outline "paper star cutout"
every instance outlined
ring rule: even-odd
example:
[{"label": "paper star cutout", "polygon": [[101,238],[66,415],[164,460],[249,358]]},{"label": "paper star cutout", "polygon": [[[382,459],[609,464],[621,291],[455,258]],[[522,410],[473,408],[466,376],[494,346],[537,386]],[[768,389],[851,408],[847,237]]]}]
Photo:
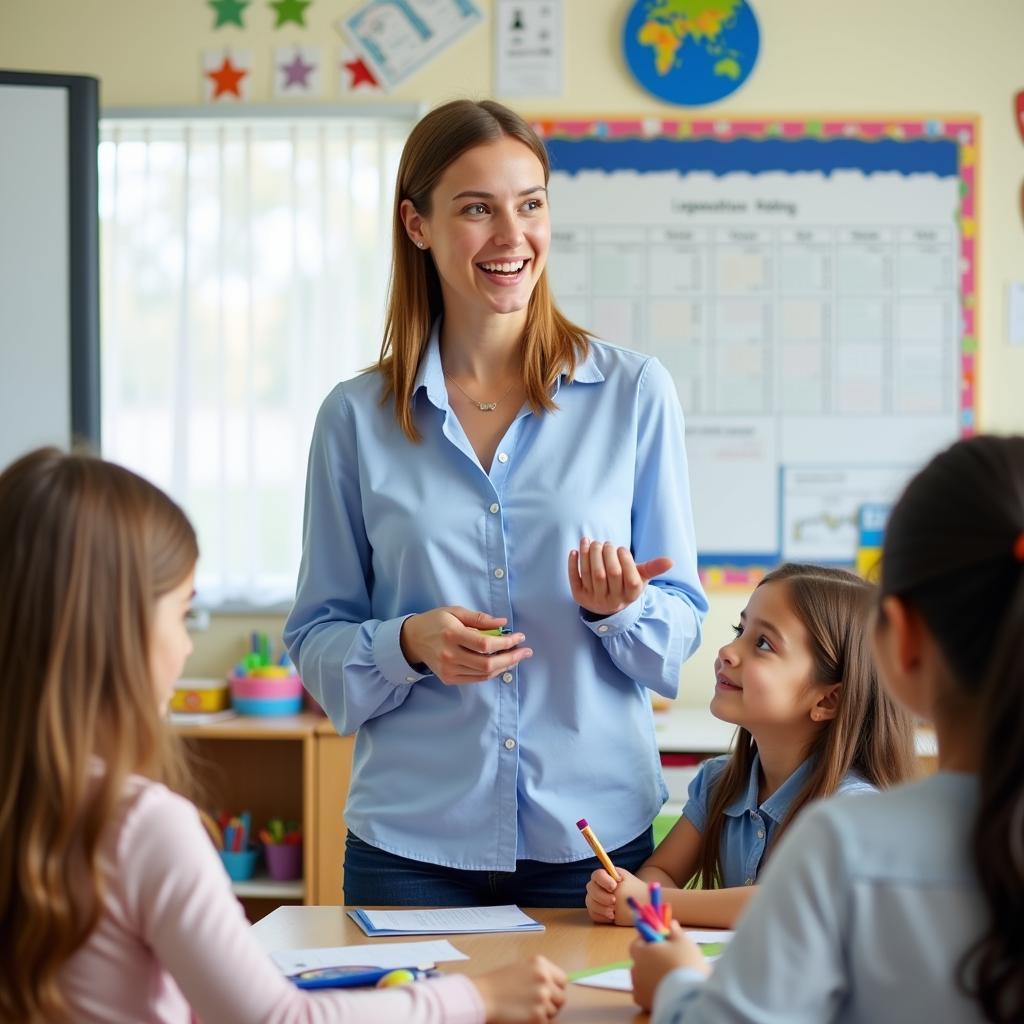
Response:
[{"label": "paper star cutout", "polygon": [[243,28],[242,13],[252,0],[207,0],[209,6],[214,9],[216,17],[214,28],[219,28],[227,24],[234,24]]},{"label": "paper star cutout", "polygon": [[351,73],[351,79],[349,83],[349,89],[353,89],[362,84],[367,84],[371,86],[377,86],[378,84],[373,74],[361,58],[357,58],[351,61],[344,61],[343,66]]},{"label": "paper star cutout", "polygon": [[229,56],[225,56],[220,67],[205,74],[214,82],[213,98],[216,99],[230,93],[241,100],[241,94],[239,87],[241,80],[248,74],[248,70],[239,68],[233,64]]},{"label": "paper star cutout", "polygon": [[307,90],[310,86],[308,79],[311,72],[315,71],[316,65],[305,63],[300,52],[296,52],[292,62],[280,65],[280,69],[285,75],[284,87],[298,86]]},{"label": "paper star cutout", "polygon": [[302,27],[306,27],[304,19],[305,9],[311,4],[312,0],[272,0],[270,5],[276,12],[275,29],[289,22],[293,22]]}]

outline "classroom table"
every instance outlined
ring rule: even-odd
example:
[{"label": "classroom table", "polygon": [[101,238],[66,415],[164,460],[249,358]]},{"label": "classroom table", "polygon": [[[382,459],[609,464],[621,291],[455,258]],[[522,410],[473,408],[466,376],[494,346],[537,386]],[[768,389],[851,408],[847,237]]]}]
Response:
[{"label": "classroom table", "polygon": [[[444,939],[469,956],[469,960],[438,964],[440,970],[476,975],[535,954],[543,954],[568,973],[628,960],[628,947],[636,932],[631,928],[591,924],[584,909],[523,909],[526,914],[547,926],[544,932],[407,936],[370,939],[340,906],[282,906],[252,926],[254,936],[268,953],[276,950]],[[648,1015],[638,1011],[629,993],[597,989],[569,983],[566,1002],[557,1020],[566,1024],[597,1024],[648,1021]]]}]

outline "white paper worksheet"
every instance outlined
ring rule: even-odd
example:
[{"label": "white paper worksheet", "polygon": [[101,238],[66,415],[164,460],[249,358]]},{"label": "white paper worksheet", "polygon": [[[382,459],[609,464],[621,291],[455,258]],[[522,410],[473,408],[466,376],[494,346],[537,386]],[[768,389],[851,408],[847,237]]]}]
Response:
[{"label": "white paper worksheet", "polygon": [[493,907],[477,907],[387,911],[354,909],[348,913],[368,935],[387,935],[473,933],[514,931],[541,931],[545,928],[513,905]]},{"label": "white paper worksheet", "polygon": [[394,943],[276,951],[271,954],[271,958],[283,973],[290,976],[303,971],[318,968],[349,966],[359,966],[393,968],[431,965],[446,961],[465,960],[469,958],[445,939],[410,943]]}]

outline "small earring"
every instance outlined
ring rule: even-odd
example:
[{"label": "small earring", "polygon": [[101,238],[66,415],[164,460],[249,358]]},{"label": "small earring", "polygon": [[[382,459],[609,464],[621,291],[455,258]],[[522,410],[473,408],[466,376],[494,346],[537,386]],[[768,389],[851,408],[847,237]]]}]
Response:
[{"label": "small earring", "polygon": [[425,243],[421,241],[418,241],[415,243],[421,250],[425,248]]}]

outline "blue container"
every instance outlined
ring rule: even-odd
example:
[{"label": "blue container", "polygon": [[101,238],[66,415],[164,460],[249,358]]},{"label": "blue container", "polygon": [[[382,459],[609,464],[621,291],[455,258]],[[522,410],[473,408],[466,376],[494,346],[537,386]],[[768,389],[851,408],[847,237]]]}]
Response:
[{"label": "blue container", "polygon": [[301,695],[276,699],[234,697],[233,706],[239,714],[258,716],[277,716],[297,714],[302,709],[302,699]]},{"label": "blue container", "polygon": [[240,882],[251,879],[254,873],[259,853],[258,849],[252,847],[248,849],[239,851],[228,851],[222,850],[218,851],[227,872],[232,881]]}]

